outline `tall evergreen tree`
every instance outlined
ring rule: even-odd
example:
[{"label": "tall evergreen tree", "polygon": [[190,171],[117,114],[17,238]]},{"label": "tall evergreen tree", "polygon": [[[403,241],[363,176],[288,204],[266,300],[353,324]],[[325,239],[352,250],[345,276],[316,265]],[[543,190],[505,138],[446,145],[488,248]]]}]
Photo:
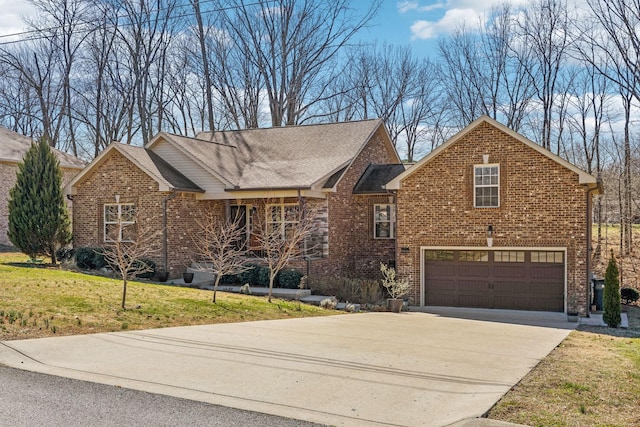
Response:
[{"label": "tall evergreen tree", "polygon": [[10,191],[8,236],[12,243],[22,251],[33,259],[40,255],[45,255],[51,257],[52,264],[56,264],[55,252],[58,247],[69,243],[71,239],[69,215],[62,190],[62,173],[57,159],[44,138],[37,143],[33,143],[20,164],[15,185]]},{"label": "tall evergreen tree", "polygon": [[619,272],[613,251],[611,251],[611,256],[605,275],[605,286],[603,298],[604,311],[603,318],[604,322],[610,327],[617,328],[621,323],[620,291],[619,278]]}]

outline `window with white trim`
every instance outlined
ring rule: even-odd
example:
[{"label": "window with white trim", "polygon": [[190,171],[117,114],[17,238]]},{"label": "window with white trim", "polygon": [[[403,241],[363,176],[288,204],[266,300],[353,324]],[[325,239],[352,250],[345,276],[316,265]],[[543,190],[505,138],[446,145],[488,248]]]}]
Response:
[{"label": "window with white trim", "polygon": [[499,180],[500,176],[498,164],[474,165],[474,207],[499,207]]},{"label": "window with white trim", "polygon": [[270,233],[276,230],[280,230],[281,237],[286,240],[291,233],[291,230],[295,228],[299,222],[300,208],[298,203],[287,203],[286,204],[266,205],[267,227],[268,232]]},{"label": "window with white trim", "polygon": [[135,207],[133,203],[118,203],[114,204],[104,204],[104,242],[111,242],[120,241],[123,242],[132,242],[135,237]]},{"label": "window with white trim", "polygon": [[379,239],[391,239],[395,238],[395,204],[376,204],[374,207],[374,238]]}]

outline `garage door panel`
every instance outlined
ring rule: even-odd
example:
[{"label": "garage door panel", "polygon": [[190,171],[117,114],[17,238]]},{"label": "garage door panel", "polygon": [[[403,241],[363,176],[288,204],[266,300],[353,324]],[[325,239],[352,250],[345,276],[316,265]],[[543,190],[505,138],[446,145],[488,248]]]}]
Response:
[{"label": "garage door panel", "polygon": [[489,273],[489,269],[488,265],[484,264],[479,265],[477,262],[473,264],[459,264],[456,270],[459,276],[472,277],[486,277]]},{"label": "garage door panel", "polygon": [[563,275],[564,271],[563,266],[553,265],[538,265],[531,267],[531,274],[530,274],[532,278],[547,279],[555,280],[559,276]]},{"label": "garage door panel", "polygon": [[[429,260],[424,262],[425,304],[432,305],[528,310],[564,311],[564,256],[561,263],[553,263],[531,262],[531,256],[528,252],[524,258],[518,257],[515,262],[509,259],[505,262],[505,254],[501,255],[500,262],[495,262],[493,254],[475,262],[457,261],[463,257],[456,254],[453,259],[441,260]],[[516,253],[522,254],[528,251],[520,250]],[[545,254],[554,252],[549,250]]]},{"label": "garage door panel", "polygon": [[472,293],[481,294],[486,293],[489,288],[489,282],[485,280],[458,280],[459,288],[460,293]]},{"label": "garage door panel", "polygon": [[436,262],[430,262],[429,265],[429,271],[426,273],[430,276],[435,277],[451,276],[455,275],[457,269],[455,264],[451,262],[444,262],[440,263]]},{"label": "garage door panel", "polygon": [[493,273],[494,277],[507,278],[523,278],[527,276],[526,268],[523,268],[523,264],[512,265],[504,266],[506,265],[496,263],[494,268]]},{"label": "garage door panel", "polygon": [[430,292],[434,293],[437,292],[441,292],[445,293],[448,292],[453,293],[457,292],[458,286],[456,280],[450,279],[435,279],[430,282]]}]

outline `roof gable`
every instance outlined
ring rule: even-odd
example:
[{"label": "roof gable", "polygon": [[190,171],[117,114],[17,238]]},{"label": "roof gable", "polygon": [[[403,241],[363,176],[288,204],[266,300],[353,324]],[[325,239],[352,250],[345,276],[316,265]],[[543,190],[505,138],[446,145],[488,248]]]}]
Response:
[{"label": "roof gable", "polygon": [[158,183],[160,191],[172,191],[194,192],[199,193],[204,191],[161,158],[154,153],[149,151],[142,147],[133,146],[117,142],[113,142],[104,150],[81,172],[65,187],[68,193],[75,194],[76,187],[83,182],[90,173],[102,165],[109,157],[110,153],[117,151],[138,167],[142,171]]},{"label": "roof gable", "polygon": [[493,119],[485,115],[474,121],[451,138],[446,142],[432,151],[412,167],[396,177],[386,184],[386,188],[392,190],[400,189],[403,181],[440,154],[442,152],[463,138],[483,123],[487,123],[541,154],[567,169],[577,174],[578,178],[580,184],[588,185],[595,188],[599,185],[597,179],[569,162],[554,154],[520,134],[512,130]]},{"label": "roof gable", "polygon": [[[301,188],[321,189],[331,177],[338,181],[341,176],[337,172],[349,166],[380,127],[385,128],[381,120],[367,120],[350,122],[228,131],[202,132],[194,138],[190,138],[162,133],[147,144],[146,148],[153,151],[154,146],[161,138],[171,143],[215,177],[228,184],[228,189],[241,190]],[[389,142],[390,150],[396,151]]]}]

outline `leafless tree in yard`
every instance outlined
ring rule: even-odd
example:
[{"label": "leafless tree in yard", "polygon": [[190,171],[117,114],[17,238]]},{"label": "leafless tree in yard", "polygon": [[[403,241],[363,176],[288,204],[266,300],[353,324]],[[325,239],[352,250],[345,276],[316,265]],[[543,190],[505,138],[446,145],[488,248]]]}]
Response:
[{"label": "leafless tree in yard", "polygon": [[317,210],[308,206],[302,199],[299,204],[284,204],[265,202],[263,207],[257,210],[265,213],[264,218],[258,218],[254,223],[260,250],[256,255],[270,270],[268,301],[271,302],[274,280],[277,274],[293,261],[299,261],[317,249],[305,244],[312,235],[316,229],[316,218]]},{"label": "leafless tree in yard", "polygon": [[[127,21],[127,25],[120,26],[117,31],[119,43],[122,43],[131,72],[133,78],[135,93],[134,102],[139,123],[142,141],[145,145],[157,131],[162,129],[164,122],[164,115],[165,75],[167,67],[167,53],[175,33],[176,20],[172,18],[177,5],[177,0],[160,0],[155,2],[131,0],[124,0],[118,3],[118,15]],[[129,133],[127,140],[131,140],[133,135]]]},{"label": "leafless tree in yard", "polygon": [[89,11],[90,6],[85,0],[33,0],[33,4],[42,13],[43,21],[31,21],[29,25],[53,45],[55,50],[58,54],[61,67],[58,75],[61,81],[62,98],[60,102],[60,120],[65,122],[61,125],[65,128],[65,146],[57,147],[63,150],[70,150],[76,157],[78,153],[78,143],[76,135],[77,124],[73,112],[73,100],[72,77],[74,71],[85,40],[90,33],[87,27],[90,19]]},{"label": "leafless tree in yard", "polygon": [[143,261],[158,255],[159,250],[156,244],[161,232],[148,225],[152,222],[147,218],[140,218],[133,205],[127,205],[113,204],[105,214],[111,221],[105,231],[107,238],[103,252],[106,263],[123,279],[122,309],[126,309],[127,284],[131,280],[146,273],[153,271],[153,267]]},{"label": "leafless tree in yard", "polygon": [[621,241],[620,254],[629,254],[633,244],[632,222],[633,218],[632,175],[631,124],[633,103],[640,101],[640,71],[638,67],[638,61],[640,57],[640,35],[637,30],[640,20],[640,1],[636,0],[629,1],[615,0],[610,1],[590,0],[588,3],[593,13],[593,20],[595,24],[587,34],[585,30],[588,48],[583,49],[583,56],[587,62],[616,86],[622,105],[624,120],[623,135],[620,142],[622,173],[621,192],[619,200],[620,204]]},{"label": "leafless tree in yard", "polygon": [[[568,58],[568,49],[571,43],[570,37],[572,17],[568,8],[566,0],[537,0],[526,6],[517,22],[521,36],[515,53],[530,78],[529,80],[534,87],[535,95],[539,102],[542,116],[541,123],[535,125],[541,129],[540,145],[547,149],[552,151],[552,131],[554,124],[554,111],[557,99],[555,95],[565,89],[559,86],[559,78]],[[559,152],[560,140],[556,151]]]},{"label": "leafless tree in yard", "polygon": [[208,213],[202,219],[198,220],[198,232],[192,237],[197,251],[204,261],[198,264],[198,270],[212,272],[215,278],[212,300],[215,304],[218,286],[222,276],[242,273],[248,269],[246,256],[248,252],[246,230],[242,225],[246,219],[238,217],[225,220],[218,217],[212,213]]},{"label": "leafless tree in yard", "polygon": [[304,113],[317,98],[313,94],[325,73],[331,71],[328,67],[341,49],[353,38],[355,34],[370,22],[380,6],[380,0],[372,1],[361,17],[356,16],[347,0],[310,1],[290,0],[259,0],[249,4],[239,0],[229,0],[223,27],[243,55],[249,59],[260,75],[267,97],[272,126],[294,125],[299,123]]},{"label": "leafless tree in yard", "polygon": [[37,134],[28,136],[44,138],[51,145],[58,141],[63,123],[61,112],[62,88],[57,82],[58,58],[58,53],[52,45],[45,40],[38,40],[29,45],[9,46],[0,48],[0,66],[9,73],[2,78],[12,78],[19,83],[26,91],[26,95],[34,101],[28,105],[29,110],[23,112],[23,118],[34,123],[30,126],[37,126]]}]

